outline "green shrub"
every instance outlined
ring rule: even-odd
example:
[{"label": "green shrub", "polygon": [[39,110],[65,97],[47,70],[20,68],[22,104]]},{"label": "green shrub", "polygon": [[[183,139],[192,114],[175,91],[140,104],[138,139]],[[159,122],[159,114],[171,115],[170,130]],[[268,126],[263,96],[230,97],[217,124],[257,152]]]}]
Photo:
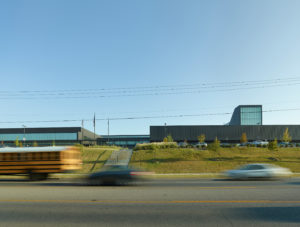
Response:
[{"label": "green shrub", "polygon": [[172,137],[170,133],[168,136],[163,139],[164,144],[165,143],[170,142],[174,142],[173,138]]},{"label": "green shrub", "polygon": [[134,149],[135,151],[140,150],[151,150],[160,149],[173,148],[177,148],[178,146],[176,142],[160,142],[156,143],[151,143],[137,144]]},{"label": "green shrub", "polygon": [[278,145],[277,138],[275,138],[274,141],[269,142],[268,149],[271,150],[278,150]]},{"label": "green shrub", "polygon": [[217,151],[220,147],[220,141],[216,138],[218,137],[216,137],[213,143],[209,144],[208,146],[208,150],[210,150]]},{"label": "green shrub", "polygon": [[18,147],[19,147],[19,141],[18,136],[17,138],[14,143],[15,143],[15,146]]}]

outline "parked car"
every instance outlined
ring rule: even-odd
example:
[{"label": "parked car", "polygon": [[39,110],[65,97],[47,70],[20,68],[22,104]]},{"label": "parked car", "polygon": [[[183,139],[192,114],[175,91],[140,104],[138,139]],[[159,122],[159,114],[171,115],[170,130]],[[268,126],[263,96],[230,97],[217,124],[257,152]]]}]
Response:
[{"label": "parked car", "polygon": [[293,145],[288,142],[281,142],[277,144],[279,145],[277,146],[284,147],[289,147]]},{"label": "parked car", "polygon": [[223,147],[232,147],[232,144],[228,143],[221,143],[220,146]]},{"label": "parked car", "polygon": [[126,185],[134,182],[137,181],[145,180],[145,176],[151,174],[150,172],[147,172],[139,170],[129,168],[126,166],[117,165],[113,165],[91,174],[87,177],[87,183],[90,185]]},{"label": "parked car", "polygon": [[194,146],[199,148],[206,147],[207,147],[207,143],[203,142],[201,143],[199,142],[194,145]]},{"label": "parked car", "polygon": [[185,148],[188,147],[189,144],[185,142],[181,142],[177,144],[179,145],[177,146]]},{"label": "parked car", "polygon": [[266,145],[266,146],[270,143],[267,141],[258,140],[256,141],[251,142],[252,145],[259,146],[257,145],[262,146]]},{"label": "parked car", "polygon": [[242,179],[261,178],[277,178],[289,176],[292,174],[290,170],[286,168],[280,167],[275,165],[267,164],[262,164],[259,163],[255,164],[248,164],[240,167],[240,168],[232,170],[227,171],[224,173],[225,177],[232,179]]}]

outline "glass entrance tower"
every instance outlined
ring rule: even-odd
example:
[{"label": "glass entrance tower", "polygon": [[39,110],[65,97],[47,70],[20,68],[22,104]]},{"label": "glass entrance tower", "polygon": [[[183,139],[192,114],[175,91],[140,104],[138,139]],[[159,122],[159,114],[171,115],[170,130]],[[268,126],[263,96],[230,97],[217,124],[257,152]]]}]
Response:
[{"label": "glass entrance tower", "polygon": [[239,106],[235,108],[231,119],[229,123],[229,125],[262,125],[262,105],[239,105]]}]

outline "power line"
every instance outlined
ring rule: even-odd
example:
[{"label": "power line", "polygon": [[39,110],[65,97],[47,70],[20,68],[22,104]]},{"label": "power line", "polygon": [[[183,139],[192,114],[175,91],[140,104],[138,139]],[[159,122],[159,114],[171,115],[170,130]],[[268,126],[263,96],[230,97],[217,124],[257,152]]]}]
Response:
[{"label": "power line", "polygon": [[14,92],[21,93],[46,93],[69,92],[73,92],[92,91],[105,91],[126,90],[130,90],[141,89],[143,90],[149,88],[153,89],[156,88],[168,88],[173,87],[177,88],[179,87],[210,86],[214,86],[212,87],[223,85],[225,86],[232,85],[238,86],[242,84],[246,84],[269,83],[280,83],[289,81],[299,81],[300,77],[290,77],[286,78],[277,78],[265,80],[254,80],[244,81],[222,82],[217,82],[195,83],[191,84],[169,85],[161,85],[151,86],[129,87],[125,87],[109,88],[87,89],[71,89],[49,90],[32,90],[10,91],[0,91],[2,93]]},{"label": "power line", "polygon": [[[68,92],[95,91],[103,91],[128,90],[141,89],[143,90],[149,88],[153,89],[156,88],[165,88],[176,87],[176,88],[180,87],[201,86],[214,86],[212,87],[223,85],[227,86],[231,84],[234,85],[247,84],[268,83],[279,83],[289,81],[299,81],[300,77],[290,77],[286,78],[277,78],[265,80],[251,80],[243,81],[221,82],[217,82],[195,83],[191,84],[169,85],[161,85],[151,86],[131,87],[127,87],[109,88],[87,89],[71,89],[49,90],[27,90],[17,91],[15,92],[24,93],[41,93],[48,92],[52,93],[61,92]],[[12,92],[10,91],[0,91],[1,92]]]},{"label": "power line", "polygon": [[193,84],[177,85],[154,86],[142,87],[116,88],[95,89],[75,90],[64,90],[42,91],[0,91],[1,95],[0,100],[12,100],[19,99],[23,100],[44,99],[76,99],[99,98],[129,97],[142,96],[176,95],[183,94],[203,93],[210,92],[221,92],[267,88],[300,85],[300,77],[292,77],[294,78],[276,79],[270,80],[244,81],[234,82],[212,83]]},{"label": "power line", "polygon": [[[110,121],[125,120],[136,120],[149,119],[170,118],[177,118],[190,117],[211,116],[213,116],[232,115],[232,112],[225,112],[221,113],[210,113],[190,114],[169,115],[145,116],[124,117],[109,118]],[[49,120],[29,121],[0,121],[0,124],[25,123],[55,123],[72,122],[93,121],[95,120],[93,119],[69,119],[67,120]],[[262,112],[266,113],[277,112],[296,111],[300,111],[300,108],[291,108],[289,109],[279,109],[263,110]],[[94,121],[107,121],[107,118],[98,118]],[[253,112],[250,111],[246,113],[257,113],[257,111]]]}]

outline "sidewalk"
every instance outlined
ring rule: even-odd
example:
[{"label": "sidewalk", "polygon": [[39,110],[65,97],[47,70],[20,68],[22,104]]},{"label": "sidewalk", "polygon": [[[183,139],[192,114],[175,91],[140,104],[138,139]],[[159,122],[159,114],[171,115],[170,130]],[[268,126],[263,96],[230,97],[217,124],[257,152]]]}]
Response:
[{"label": "sidewalk", "polygon": [[123,150],[119,150],[113,151],[111,155],[108,159],[104,165],[105,166],[115,165],[119,165],[128,166],[129,163],[132,155],[132,150],[130,149],[121,149]]}]

